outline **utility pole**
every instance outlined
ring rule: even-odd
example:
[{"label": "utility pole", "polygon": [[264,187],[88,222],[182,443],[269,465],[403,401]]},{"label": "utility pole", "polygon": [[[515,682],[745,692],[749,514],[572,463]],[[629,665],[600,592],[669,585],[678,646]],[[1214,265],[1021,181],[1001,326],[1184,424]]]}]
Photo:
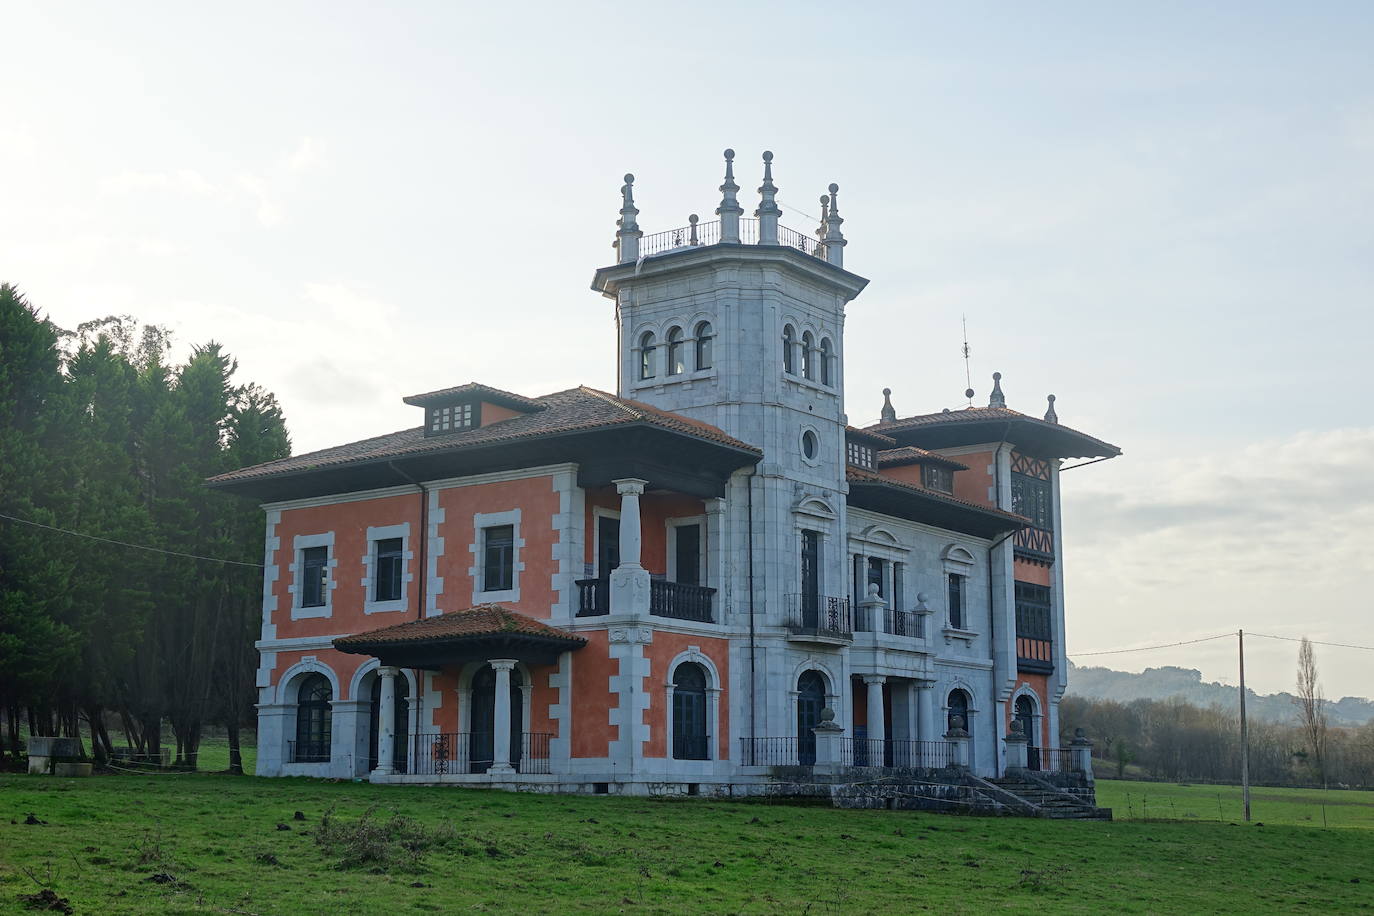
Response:
[{"label": "utility pole", "polygon": [[1248,729],[1246,713],[1246,695],[1244,664],[1244,652],[1243,629],[1238,631],[1239,661],[1240,709],[1241,757],[1241,774],[1243,794],[1244,820],[1248,823],[1251,819],[1251,805],[1248,758]]}]

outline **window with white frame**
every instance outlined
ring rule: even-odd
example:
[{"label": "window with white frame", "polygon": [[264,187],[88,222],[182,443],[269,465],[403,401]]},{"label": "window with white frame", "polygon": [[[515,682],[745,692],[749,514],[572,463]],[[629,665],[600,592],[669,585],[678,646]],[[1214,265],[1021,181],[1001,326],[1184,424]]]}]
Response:
[{"label": "window with white frame", "polygon": [[412,578],[409,568],[411,557],[409,547],[410,523],[402,523],[388,526],[368,527],[366,532],[368,549],[362,559],[365,572],[362,582],[364,590],[364,614],[407,610],[407,587]]},{"label": "window with white frame", "polygon": [[476,419],[474,405],[470,403],[463,403],[429,408],[430,424],[429,430],[430,434],[449,432],[474,427]]},{"label": "window with white frame", "polygon": [[334,533],[320,534],[295,536],[293,543],[294,561],[291,565],[291,583],[288,588],[292,596],[291,607],[292,619],[331,617],[331,596],[335,583],[331,571],[337,564],[333,549],[334,543]]},{"label": "window with white frame", "polygon": [[850,465],[869,469],[873,469],[875,465],[873,447],[851,440],[847,444],[847,458]]},{"label": "window with white frame", "polygon": [[520,550],[524,544],[520,536],[520,509],[496,513],[479,513],[474,516],[475,541],[469,546],[475,562],[470,570],[473,582],[473,603],[514,602],[519,601],[519,581],[521,569]]},{"label": "window with white frame", "polygon": [[484,528],[482,537],[483,547],[483,591],[508,591],[513,588],[514,574],[514,528],[510,524]]}]

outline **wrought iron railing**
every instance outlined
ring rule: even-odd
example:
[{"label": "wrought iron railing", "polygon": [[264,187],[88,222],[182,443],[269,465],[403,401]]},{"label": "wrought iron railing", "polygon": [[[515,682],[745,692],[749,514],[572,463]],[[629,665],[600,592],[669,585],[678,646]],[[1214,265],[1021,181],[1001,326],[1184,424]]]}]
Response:
[{"label": "wrought iron railing", "polygon": [[322,740],[288,741],[288,761],[292,763],[312,763],[329,762],[331,758],[331,743],[329,739]]},{"label": "wrought iron railing", "polygon": [[1020,552],[1044,559],[1052,559],[1054,555],[1054,536],[1053,531],[1036,527],[1026,527],[1016,531],[1013,540],[1014,549]]},{"label": "wrought iron railing", "polygon": [[[646,257],[683,248],[698,247],[718,244],[721,240],[721,220],[710,220],[642,236],[639,240],[638,250],[641,257]],[[824,257],[821,242],[814,236],[778,225],[778,245],[796,249],[810,256],[819,258]],[[754,218],[740,218],[740,244],[758,244],[758,220]]]},{"label": "wrought iron railing", "polygon": [[470,771],[471,763],[470,755],[471,737],[469,733],[432,733],[413,735],[410,740],[411,748],[411,773],[426,776],[466,773]]},{"label": "wrought iron railing", "polygon": [[792,635],[821,637],[831,639],[853,639],[853,621],[848,598],[843,597],[807,594],[788,594],[786,627]]},{"label": "wrought iron railing", "polygon": [[702,622],[713,622],[713,600],[716,590],[708,587],[651,579],[650,598],[650,613],[656,616]]},{"label": "wrought iron railing", "polygon": [[740,764],[746,766],[783,766],[812,765],[815,761],[815,741],[813,735],[810,741],[804,741],[795,736],[788,737],[769,737],[741,738]]},{"label": "wrought iron railing", "polygon": [[[714,588],[653,579],[650,583],[650,614],[669,618],[705,622],[714,622],[713,604],[716,592]],[[578,617],[602,616],[610,613],[610,597],[609,580],[604,578],[576,580],[579,597]]]},{"label": "wrought iron railing", "polygon": [[550,747],[554,735],[550,733],[527,733],[522,733],[520,755],[516,763],[520,774],[551,774]]},{"label": "wrought iron railing", "polygon": [[[393,749],[392,762],[393,773],[407,773],[407,755],[408,741],[403,739],[395,741]],[[375,753],[369,756],[367,760],[367,767],[368,773],[376,769],[380,759]]]},{"label": "wrought iron railing", "polygon": [[672,738],[672,755],[674,759],[685,760],[709,760],[710,736],[703,734],[696,735],[690,734],[674,734]]},{"label": "wrought iron railing", "polygon": [[1044,772],[1069,773],[1075,771],[1075,765],[1072,748],[1045,748],[1027,747],[1027,763],[1028,769]]},{"label": "wrought iron railing", "polygon": [[854,612],[854,632],[879,632],[891,635],[915,638],[924,638],[924,629],[923,616],[912,612],[880,608],[865,607],[861,605]]}]

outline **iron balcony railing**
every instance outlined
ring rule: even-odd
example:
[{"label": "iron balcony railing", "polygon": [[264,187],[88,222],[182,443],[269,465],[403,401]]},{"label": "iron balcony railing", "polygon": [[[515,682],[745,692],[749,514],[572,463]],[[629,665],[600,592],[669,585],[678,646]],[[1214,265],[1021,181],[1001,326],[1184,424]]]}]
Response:
[{"label": "iron balcony railing", "polygon": [[[720,220],[711,220],[642,236],[639,241],[639,251],[641,258],[683,248],[708,246],[720,243],[721,225]],[[821,243],[816,237],[779,225],[778,230],[778,245],[793,248],[813,257],[823,258]],[[740,218],[740,244],[758,245],[758,220],[754,218]]]},{"label": "iron balcony railing", "polygon": [[787,629],[793,636],[810,636],[831,639],[852,639],[854,629],[849,598],[801,593],[787,595]]},{"label": "iron balcony railing", "polygon": [[[700,622],[714,622],[713,604],[716,592],[714,588],[655,579],[651,579],[649,613],[655,616]],[[610,591],[608,578],[576,580],[579,596],[578,617],[601,616],[610,613]]]},{"label": "iron balcony railing", "polygon": [[329,762],[331,758],[331,742],[328,738],[317,740],[304,740],[288,741],[288,761],[294,763],[310,763]]},{"label": "iron balcony railing", "polygon": [[924,616],[912,612],[880,608],[865,607],[861,605],[854,612],[854,628],[856,632],[882,633],[919,639],[924,638]]},{"label": "iron balcony railing", "polygon": [[[410,742],[413,765],[409,771],[417,775],[431,776],[487,772],[494,763],[493,736],[490,732],[473,733],[435,733],[414,735]],[[547,774],[551,772],[550,745],[554,736],[550,733],[525,733],[510,747],[511,763],[520,774]]]},{"label": "iron balcony railing", "polygon": [[1074,772],[1075,768],[1072,748],[1039,748],[1027,746],[1027,769],[1044,772],[1067,773]]},{"label": "iron balcony railing", "polygon": [[902,739],[843,738],[841,742],[842,764],[848,766],[867,766],[871,767],[940,769],[952,765],[954,759],[951,745],[945,741],[926,741]]},{"label": "iron balcony railing", "polygon": [[782,766],[813,765],[815,761],[815,740],[813,735],[809,741],[804,741],[795,736],[742,738],[740,764],[746,766]]}]

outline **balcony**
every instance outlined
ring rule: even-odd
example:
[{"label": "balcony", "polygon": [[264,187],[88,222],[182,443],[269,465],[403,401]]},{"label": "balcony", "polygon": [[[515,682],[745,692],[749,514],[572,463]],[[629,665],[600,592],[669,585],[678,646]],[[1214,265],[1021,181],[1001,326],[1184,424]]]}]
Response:
[{"label": "balcony", "polygon": [[[493,736],[490,732],[480,733],[463,732],[413,735],[408,742],[413,767],[408,771],[416,775],[436,776],[486,773],[493,764]],[[519,741],[511,741],[510,762],[519,774],[551,774],[550,751],[552,733],[520,733]]]},{"label": "balcony", "polygon": [[1013,540],[1014,552],[1030,559],[1045,561],[1054,561],[1054,532],[1047,529],[1035,527],[1026,527],[1016,531]]},{"label": "balcony", "polygon": [[[713,623],[715,588],[652,579],[650,583],[650,604],[648,611],[653,616],[697,622]],[[610,613],[610,595],[609,578],[576,580],[579,596],[578,617],[604,616]]]},{"label": "balcony", "polygon": [[[714,245],[720,243],[720,220],[712,220],[661,232],[644,235],[639,242],[639,256],[644,257],[684,248]],[[793,248],[813,257],[824,258],[818,238],[778,225],[778,245]],[[740,218],[740,244],[758,245],[758,220],[753,218]]]},{"label": "balcony", "polygon": [[861,633],[880,633],[895,636],[919,639],[925,639],[924,615],[909,611],[903,611],[884,608],[872,608],[860,606],[856,610],[854,616],[854,631]]},{"label": "balcony", "polygon": [[809,642],[835,645],[851,643],[853,638],[853,616],[848,598],[809,594],[789,594],[787,598],[787,613],[786,624],[790,641]]},{"label": "balcony", "polygon": [[1017,652],[1017,670],[1034,673],[1051,673],[1054,669],[1054,659],[1053,644],[1050,639],[1024,636],[1018,633],[1016,638]]}]

